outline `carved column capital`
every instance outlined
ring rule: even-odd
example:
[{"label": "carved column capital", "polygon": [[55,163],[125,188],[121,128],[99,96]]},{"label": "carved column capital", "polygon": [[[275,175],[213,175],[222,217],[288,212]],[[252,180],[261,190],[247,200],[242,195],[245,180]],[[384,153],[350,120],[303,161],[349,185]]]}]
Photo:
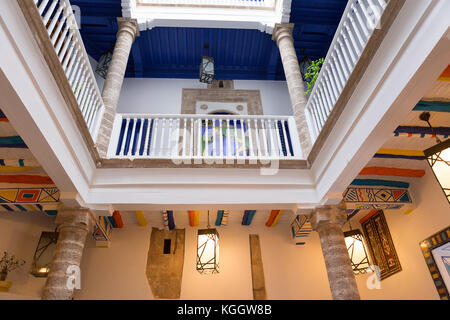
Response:
[{"label": "carved column capital", "polygon": [[138,24],[136,19],[118,17],[117,19],[118,27],[118,32],[117,37],[119,37],[119,34],[123,32],[127,32],[128,33],[133,37],[133,42],[135,38],[140,36],[140,33]]},{"label": "carved column capital", "polygon": [[275,25],[272,35],[272,40],[276,41],[276,42],[279,47],[279,44],[280,40],[286,37],[287,37],[293,42],[292,32],[294,27],[294,23],[281,23]]},{"label": "carved column capital", "polygon": [[341,228],[345,224],[347,220],[346,211],[346,206],[344,201],[342,201],[337,205],[330,205],[322,206],[315,208],[312,212],[310,216],[310,221],[312,226],[314,230],[317,230],[320,226],[328,224],[338,224]]}]

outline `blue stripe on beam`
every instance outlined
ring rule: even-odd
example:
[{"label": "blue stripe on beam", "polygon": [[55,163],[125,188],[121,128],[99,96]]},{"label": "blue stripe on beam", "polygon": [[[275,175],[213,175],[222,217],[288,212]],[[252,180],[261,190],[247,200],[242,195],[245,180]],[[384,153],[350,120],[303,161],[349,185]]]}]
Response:
[{"label": "blue stripe on beam", "polygon": [[428,134],[449,135],[450,133],[450,127],[437,127],[429,128],[431,127],[411,126],[400,126],[393,132],[397,135],[399,133]]},{"label": "blue stripe on beam", "polygon": [[224,212],[224,210],[218,210],[217,215],[216,221],[215,224],[216,226],[220,226],[222,223],[223,216]]},{"label": "blue stripe on beam", "polygon": [[364,186],[384,186],[402,188],[409,188],[409,184],[408,182],[396,181],[387,180],[369,179],[356,179],[352,181],[351,185]]},{"label": "blue stripe on beam", "polygon": [[450,112],[450,102],[432,101],[420,101],[413,109],[413,111],[426,111],[445,112]]},{"label": "blue stripe on beam", "polygon": [[171,230],[175,229],[174,217],[173,216],[173,211],[169,211],[168,209],[167,213],[168,219],[168,224],[169,230]]},{"label": "blue stripe on beam", "polygon": [[28,148],[20,136],[9,136],[7,137],[0,137],[0,148]]},{"label": "blue stripe on beam", "polygon": [[7,205],[2,205],[2,208],[3,206],[6,210],[10,211],[14,211],[12,208]]},{"label": "blue stripe on beam", "polygon": [[378,153],[374,155],[374,158],[397,158],[415,160],[424,160],[427,158],[424,156],[410,156],[402,155],[384,154]]}]

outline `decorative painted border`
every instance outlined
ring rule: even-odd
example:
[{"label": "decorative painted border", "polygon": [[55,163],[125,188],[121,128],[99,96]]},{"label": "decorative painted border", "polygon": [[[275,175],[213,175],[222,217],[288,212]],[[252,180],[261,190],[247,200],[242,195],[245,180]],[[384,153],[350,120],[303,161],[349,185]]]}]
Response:
[{"label": "decorative painted border", "polygon": [[52,203],[59,202],[60,193],[58,188],[54,187],[47,188],[0,188],[0,203],[5,204],[21,204]]},{"label": "decorative painted border", "polygon": [[437,290],[441,300],[449,300],[450,297],[449,292],[449,288],[446,287],[437,265],[434,259],[432,254],[432,250],[445,244],[450,241],[450,226],[434,234],[428,238],[424,240],[419,244],[426,262],[432,278]]}]

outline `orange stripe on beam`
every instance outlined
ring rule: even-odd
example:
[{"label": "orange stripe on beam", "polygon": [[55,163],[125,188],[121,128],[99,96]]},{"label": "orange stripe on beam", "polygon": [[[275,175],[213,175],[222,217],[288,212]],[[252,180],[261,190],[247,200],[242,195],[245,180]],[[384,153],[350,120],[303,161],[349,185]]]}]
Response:
[{"label": "orange stripe on beam", "polygon": [[359,221],[361,225],[364,221],[366,221],[367,220],[380,210],[376,209],[374,209],[370,211],[367,215],[360,219],[360,221]]},{"label": "orange stripe on beam", "polygon": [[390,176],[413,177],[422,177],[426,174],[424,170],[416,169],[390,168],[392,167],[366,167],[358,174],[363,175],[375,175]]},{"label": "orange stripe on beam", "polygon": [[8,183],[29,184],[43,184],[50,185],[54,184],[50,177],[33,175],[0,175],[0,183]]},{"label": "orange stripe on beam", "polygon": [[272,210],[270,215],[265,225],[268,227],[271,227],[273,224],[278,215],[280,210]]}]

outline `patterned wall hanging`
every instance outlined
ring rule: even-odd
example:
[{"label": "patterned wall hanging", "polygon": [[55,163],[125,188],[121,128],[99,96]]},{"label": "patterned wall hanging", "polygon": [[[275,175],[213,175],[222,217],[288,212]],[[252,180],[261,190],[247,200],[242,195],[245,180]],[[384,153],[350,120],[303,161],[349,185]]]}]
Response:
[{"label": "patterned wall hanging", "polygon": [[382,280],[402,270],[389,230],[384,214],[382,210],[373,210],[366,216],[360,220],[372,262],[380,268],[381,276],[381,280]]},{"label": "patterned wall hanging", "polygon": [[421,242],[420,246],[432,278],[441,300],[448,300],[450,297],[449,293],[450,291],[450,227],[447,227]]},{"label": "patterned wall hanging", "polygon": [[312,227],[310,222],[306,215],[296,215],[295,219],[292,221],[290,226],[291,228],[291,233],[296,245],[303,245],[307,242],[303,241],[309,236],[312,231]]},{"label": "patterned wall hanging", "polygon": [[284,210],[272,210],[268,219],[265,224],[268,227],[274,227],[277,223],[283,211]]},{"label": "patterned wall hanging", "polygon": [[242,221],[242,225],[244,225],[249,226],[251,223],[256,212],[256,210],[245,210],[244,213]]}]

